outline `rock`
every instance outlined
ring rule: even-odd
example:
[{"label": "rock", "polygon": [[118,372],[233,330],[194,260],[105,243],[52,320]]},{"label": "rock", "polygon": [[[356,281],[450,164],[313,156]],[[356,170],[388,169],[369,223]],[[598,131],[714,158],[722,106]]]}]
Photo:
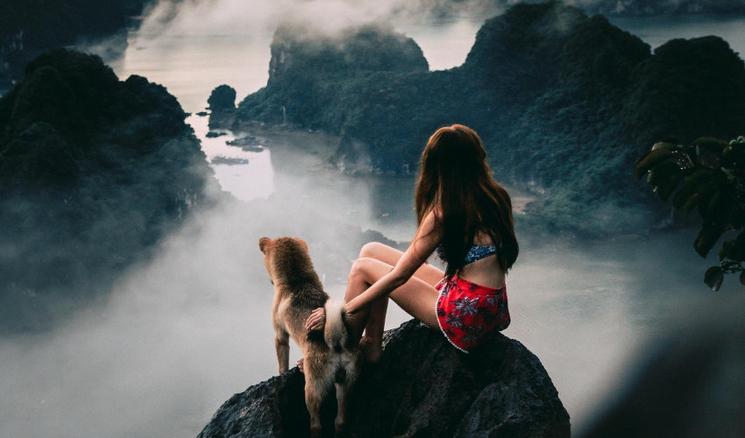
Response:
[{"label": "rock", "polygon": [[0,249],[0,333],[46,330],[87,303],[94,304],[105,298],[113,282],[133,264],[147,260],[161,239],[183,222],[194,209],[209,207],[221,190],[193,131],[184,121],[186,115],[176,99],[162,87],[136,75],[122,81],[98,57],[64,49],[55,49],[44,54],[27,65],[24,76],[8,94],[0,98]]},{"label": "rock", "polygon": [[242,137],[231,140],[225,141],[226,145],[240,147],[243,151],[252,152],[261,152],[264,150],[267,139],[263,137],[258,137],[250,134]]},{"label": "rock", "polygon": [[[349,401],[348,433],[353,437],[421,436],[426,437],[469,437],[480,436],[521,438],[570,437],[569,418],[548,375],[538,359],[521,344],[497,333],[478,350],[466,355],[452,347],[441,333],[413,320],[386,332],[384,338],[384,353],[377,367],[365,369]],[[289,372],[252,386],[226,401],[200,434],[198,438],[247,437],[302,437],[308,434],[308,417],[303,398],[304,378],[294,367]],[[331,434],[336,400],[331,396],[324,406],[324,432]]]},{"label": "rock", "polygon": [[196,113],[196,115],[199,117],[206,117],[210,115],[210,113],[206,111],[201,111]]},{"label": "rock", "polygon": [[227,111],[231,111],[235,109],[236,91],[235,89],[227,85],[220,85],[213,90],[208,100],[209,109],[214,112]]}]

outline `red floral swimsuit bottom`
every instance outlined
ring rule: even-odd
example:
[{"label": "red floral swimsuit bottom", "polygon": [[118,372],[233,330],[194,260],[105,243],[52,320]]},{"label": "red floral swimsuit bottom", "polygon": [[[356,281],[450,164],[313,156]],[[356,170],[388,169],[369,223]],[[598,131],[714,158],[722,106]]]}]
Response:
[{"label": "red floral swimsuit bottom", "polygon": [[[434,288],[440,293],[436,303],[436,315],[441,330],[450,343],[460,350],[467,353],[479,344],[485,336],[496,330],[502,330],[508,327],[511,321],[508,309],[506,287],[496,288],[489,288],[469,281],[455,275],[450,278],[444,277]],[[475,245],[470,252],[465,262],[469,263],[494,253],[490,246],[483,246]],[[477,248],[486,248],[485,252]]]}]

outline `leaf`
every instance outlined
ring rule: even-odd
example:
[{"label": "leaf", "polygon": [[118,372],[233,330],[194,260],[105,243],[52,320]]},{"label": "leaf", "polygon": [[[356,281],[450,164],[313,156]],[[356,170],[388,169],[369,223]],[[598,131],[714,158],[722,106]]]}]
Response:
[{"label": "leaf", "polygon": [[701,197],[699,205],[699,212],[702,218],[708,218],[707,213],[707,208],[712,197],[716,195],[722,188],[722,185],[718,179],[713,178],[704,184],[699,187],[698,192]]},{"label": "leaf", "polygon": [[727,253],[728,258],[740,262],[745,260],[745,229],[738,234],[738,235],[734,241],[732,241],[731,249]]},{"label": "leaf", "polygon": [[678,174],[673,176],[666,180],[661,182],[657,187],[658,194],[663,201],[667,201],[670,196],[675,190],[683,179],[682,175]]},{"label": "leaf", "polygon": [[714,219],[717,223],[721,223],[725,226],[731,225],[737,202],[733,190],[729,187],[724,187],[718,194],[716,203],[712,200],[709,205],[707,211],[707,216]]},{"label": "leaf", "polygon": [[[724,273],[721,267],[717,266],[714,266],[707,269],[705,273],[704,280],[705,284],[715,291],[719,290],[722,284],[724,277]],[[742,282],[742,276],[741,279]]]},{"label": "leaf", "polygon": [[[713,176],[710,170],[697,170],[686,176],[680,190],[676,194],[673,199],[673,203],[674,207],[680,209],[684,207],[695,193],[699,191],[700,187],[704,186],[708,180]],[[693,207],[690,205],[689,210]]]},{"label": "leaf", "polygon": [[730,255],[733,252],[734,242],[735,241],[730,240],[723,242],[723,243],[719,251],[718,257],[720,261],[721,262],[727,258],[731,258]]},{"label": "leaf", "polygon": [[672,157],[672,150],[668,147],[662,147],[655,149],[655,147],[661,143],[656,143],[653,149],[643,156],[636,164],[636,177],[639,178],[647,172],[659,164],[659,163]]},{"label": "leaf", "polygon": [[709,224],[705,224],[700,231],[694,243],[694,247],[697,253],[702,257],[706,257],[719,238],[720,238],[724,231],[720,226]]},{"label": "leaf", "polygon": [[701,195],[698,193],[693,193],[687,200],[684,205],[682,205],[681,209],[684,213],[688,213],[699,203],[701,199]]}]

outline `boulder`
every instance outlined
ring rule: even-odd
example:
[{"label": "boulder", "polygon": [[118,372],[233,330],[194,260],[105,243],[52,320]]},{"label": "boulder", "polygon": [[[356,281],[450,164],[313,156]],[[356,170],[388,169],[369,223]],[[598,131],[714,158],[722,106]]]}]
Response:
[{"label": "boulder", "polygon": [[220,85],[213,90],[208,100],[209,107],[212,112],[227,111],[231,111],[235,109],[236,91],[235,89],[227,85]]},{"label": "boulder", "polygon": [[[414,319],[384,334],[384,351],[379,364],[365,368],[349,399],[348,412],[348,435],[355,437],[417,436],[422,437],[570,437],[569,417],[550,378],[538,358],[517,341],[496,333],[478,349],[469,354],[463,354],[449,344],[440,332],[429,328]],[[304,376],[294,367],[288,372],[252,386],[226,401],[200,434],[198,438],[247,437],[300,437],[308,435],[308,417],[303,398]],[[323,409],[324,434],[333,435],[333,419],[336,409],[334,397],[329,397]]]}]

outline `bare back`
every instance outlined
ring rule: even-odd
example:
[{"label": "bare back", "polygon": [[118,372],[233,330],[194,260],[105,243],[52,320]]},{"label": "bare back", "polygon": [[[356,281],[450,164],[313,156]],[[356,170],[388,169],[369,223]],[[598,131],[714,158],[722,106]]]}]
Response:
[{"label": "bare back", "polygon": [[[505,285],[505,275],[499,263],[496,255],[491,255],[471,263],[465,266],[459,276],[464,279],[480,285],[492,288],[499,288]],[[476,236],[474,244],[483,245],[492,245],[494,244],[488,235],[482,233]]]}]

